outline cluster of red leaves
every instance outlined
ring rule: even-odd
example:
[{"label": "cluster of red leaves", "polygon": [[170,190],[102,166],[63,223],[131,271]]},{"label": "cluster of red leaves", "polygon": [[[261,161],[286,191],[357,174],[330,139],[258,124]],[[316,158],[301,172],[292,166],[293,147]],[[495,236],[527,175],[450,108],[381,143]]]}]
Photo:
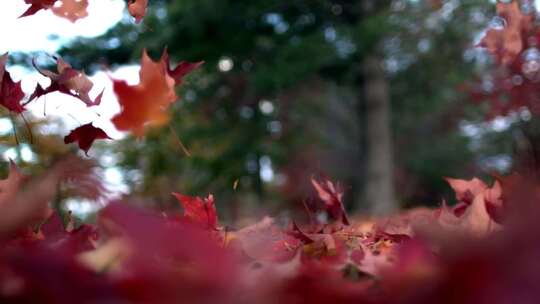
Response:
[{"label": "cluster of red leaves", "polygon": [[[178,99],[174,88],[180,85],[184,76],[201,65],[202,62],[191,63],[182,61],[175,68],[171,68],[167,51],[165,50],[160,60],[155,63],[144,50],[141,62],[140,83],[134,86],[129,85],[124,81],[114,80],[114,91],[118,98],[122,111],[112,119],[113,124],[121,131],[130,131],[139,137],[143,135],[147,127],[162,126],[168,122],[168,107]],[[58,92],[80,99],[87,107],[98,106],[101,102],[103,91],[93,100],[88,96],[94,85],[84,72],[75,69],[61,58],[56,58],[56,71],[41,69],[34,64],[35,69],[44,76],[50,79],[50,85],[45,89],[39,84],[26,102],[22,102],[25,96],[19,82],[15,83],[5,69],[8,58],[8,53],[0,57],[0,104],[12,112],[20,114],[26,110],[24,106],[34,100],[49,93]],[[51,10],[57,15],[68,19],[73,22],[87,16],[88,0],[23,0],[30,6],[20,17],[30,16],[42,10]],[[71,131],[64,139],[65,144],[76,142],[86,154],[96,139],[111,139],[104,131],[91,123],[87,123]],[[128,10],[138,24],[146,14],[148,0],[128,0]]]},{"label": "cluster of red leaves", "polygon": [[[191,63],[182,61],[172,70],[170,65],[167,50],[165,50],[159,62],[154,62],[144,51],[141,63],[140,82],[137,86],[130,86],[125,81],[114,80],[114,91],[118,98],[122,111],[111,120],[118,130],[131,131],[138,136],[142,136],[146,128],[152,126],[160,126],[168,122],[168,106],[178,99],[174,88],[180,85],[184,76],[201,65],[203,62]],[[50,93],[59,92],[80,99],[87,107],[98,106],[101,102],[103,91],[93,100],[88,96],[94,85],[84,72],[75,69],[61,58],[56,58],[57,67],[55,71],[45,70],[33,65],[39,73],[50,79],[50,85],[44,89],[39,83],[28,99],[23,103],[25,95],[21,88],[20,82],[14,82],[6,68],[8,53],[0,57],[0,104],[10,111],[19,114],[26,110],[24,106],[36,99]],[[95,139],[111,139],[103,130],[88,123],[73,130],[64,139],[65,143],[78,142],[79,147],[87,153]]]},{"label": "cluster of red leaves", "polygon": [[[61,217],[48,207],[61,183],[72,187],[78,195],[96,199],[103,190],[87,163],[71,157],[54,166],[41,176],[33,179],[24,175],[12,164],[7,179],[0,181],[0,302],[5,303],[217,303],[466,303],[535,303],[540,296],[540,234],[535,233],[540,227],[540,181],[516,175],[498,179],[491,187],[478,179],[466,180],[447,179],[456,194],[457,205],[431,209],[414,209],[390,217],[373,219],[349,219],[342,202],[343,192],[339,186],[325,179],[312,179],[314,195],[304,202],[309,222],[292,221],[284,226],[269,216],[245,228],[233,230],[220,226],[213,196],[202,198],[173,193],[184,209],[184,214],[157,214],[131,207],[124,202],[111,202],[99,212],[96,225],[77,226],[71,216]],[[117,128],[142,135],[146,127],[162,125],[168,121],[167,108],[178,99],[174,88],[181,83],[182,77],[201,63],[182,63],[172,70],[166,50],[157,63],[143,53],[139,84],[133,86],[115,79],[114,86],[122,111],[112,119]],[[519,60],[519,54],[533,42],[523,40],[533,31],[532,17],[522,14],[516,1],[497,4],[498,13],[507,20],[507,29],[488,32],[482,44],[494,54],[502,65],[512,67]],[[100,103],[101,94],[92,101],[88,94],[93,85],[84,73],[57,58],[57,71],[37,70],[52,81],[48,88],[38,86],[27,102],[51,92],[59,92],[75,97],[90,107]],[[30,6],[24,17],[46,8],[73,21],[86,14],[87,0],[25,0]],[[16,114],[25,111],[20,83],[15,83],[5,69],[7,54],[0,58],[0,104]],[[73,130],[65,139],[65,143],[76,142],[86,152],[95,139],[109,137],[90,123]],[[128,9],[138,22],[145,15],[147,0],[134,0],[128,2]],[[534,87],[535,79],[527,79],[527,83]]]},{"label": "cluster of red leaves", "polygon": [[[124,202],[112,202],[99,213],[96,226],[84,225],[76,227],[69,217],[63,219],[53,213],[36,213],[7,227],[2,219],[0,227],[0,301],[8,302],[70,303],[74,302],[143,303],[447,303],[531,303],[538,298],[540,274],[537,261],[540,256],[540,240],[534,231],[540,228],[536,217],[540,215],[540,186],[517,175],[499,179],[491,188],[477,178],[469,181],[448,179],[455,192],[458,204],[450,208],[445,205],[437,209],[416,209],[386,218],[349,220],[344,213],[339,187],[327,180],[313,181],[315,191],[307,210],[312,220],[303,224],[278,225],[274,219],[266,217],[259,222],[238,230],[226,229],[219,225],[212,195],[205,199],[175,194],[184,209],[184,214],[155,214],[129,206]],[[11,175],[0,184],[3,195],[7,189],[14,191],[0,197],[1,217],[11,217],[13,205],[27,203],[10,197],[24,196],[19,187],[23,176],[13,166]],[[40,178],[39,183],[48,181]]]},{"label": "cluster of red leaves", "polygon": [[[58,73],[42,69],[36,68],[41,74],[47,77],[51,80],[50,86],[45,89],[38,84],[28,100],[23,104],[25,93],[22,91],[20,82],[14,82],[6,68],[8,57],[8,52],[0,57],[0,104],[8,110],[21,115],[26,110],[25,105],[35,99],[52,92],[60,92],[77,98],[84,102],[88,107],[97,105],[101,102],[102,93],[98,95],[94,101],[91,100],[88,94],[94,85],[83,72],[74,69],[67,63],[61,59],[57,59],[57,65]],[[79,142],[79,147],[87,153],[94,140],[100,138],[104,139],[109,138],[102,129],[87,124],[72,131],[65,139],[65,144],[77,141]]]},{"label": "cluster of red leaves", "polygon": [[[60,17],[65,18],[72,22],[76,22],[77,20],[88,16],[87,7],[88,9],[88,0],[24,0],[25,3],[31,6],[19,17],[25,17],[33,15],[42,10],[51,10],[56,15]],[[148,0],[129,0],[128,7],[128,11],[135,19],[138,24],[145,16],[148,4]]]},{"label": "cluster of red leaves", "polygon": [[[496,67],[488,78],[480,79],[473,85],[467,85],[467,89],[476,103],[488,102],[489,108],[488,118],[493,118],[500,115],[507,115],[513,112],[526,109],[535,114],[540,114],[539,100],[540,82],[540,52],[538,48],[540,43],[540,27],[533,8],[529,11],[522,9],[526,7],[532,7],[532,1],[526,0],[522,1],[513,0],[509,1],[498,1],[496,5],[497,13],[495,25],[489,28],[479,44],[480,47],[484,47],[495,58]],[[528,6],[524,5],[520,6],[520,2],[528,2]]]}]

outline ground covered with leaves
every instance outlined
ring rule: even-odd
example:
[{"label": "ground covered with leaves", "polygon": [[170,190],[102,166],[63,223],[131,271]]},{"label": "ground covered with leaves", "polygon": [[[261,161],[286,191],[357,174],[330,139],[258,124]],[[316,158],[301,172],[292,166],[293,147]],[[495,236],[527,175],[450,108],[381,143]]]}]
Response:
[{"label": "ground covered with leaves", "polygon": [[69,214],[62,216],[44,206],[53,193],[49,185],[61,180],[90,196],[98,193],[97,183],[82,165],[75,177],[69,171],[82,161],[73,159],[59,164],[44,176],[31,179],[24,176],[13,165],[8,178],[2,181],[0,234],[3,244],[0,254],[0,297],[7,302],[73,303],[140,303],[329,303],[511,303],[527,301],[538,297],[540,242],[538,231],[540,186],[518,175],[502,178],[490,186],[479,180],[448,180],[460,203],[453,207],[443,206],[436,209],[415,209],[389,217],[372,219],[348,218],[341,201],[342,193],[338,186],[327,180],[312,180],[314,192],[305,204],[308,220],[280,223],[269,216],[236,231],[220,226],[212,195],[204,198],[174,194],[184,209],[183,213],[155,213],[133,207],[125,202],[112,202],[99,213],[96,225],[76,224]]},{"label": "ground covered with leaves", "polygon": [[[129,200],[109,202],[98,214],[95,225],[79,223],[68,213],[62,213],[50,207],[60,189],[78,196],[96,200],[103,195],[104,189],[98,177],[93,174],[91,162],[72,156],[58,162],[39,176],[27,176],[12,162],[7,179],[0,181],[0,303],[384,303],[536,303],[540,295],[540,181],[531,172],[496,177],[491,185],[475,178],[471,180],[447,179],[458,203],[450,207],[443,201],[438,209],[418,208],[385,217],[372,218],[347,216],[342,200],[344,193],[340,185],[324,178],[312,178],[312,195],[297,203],[305,209],[305,217],[282,219],[264,217],[246,226],[234,229],[221,225],[212,195],[195,197],[172,193],[184,211],[158,213],[136,207]],[[202,64],[182,62],[172,69],[165,49],[160,60],[154,61],[144,52],[142,56],[139,85],[130,85],[123,81],[112,80],[122,111],[111,120],[118,129],[142,137],[148,128],[164,126],[168,120],[168,107],[178,99],[174,88],[182,83],[182,77]],[[495,85],[500,91],[487,92],[494,113],[501,114],[526,106],[534,114],[535,105],[514,101],[520,98],[533,102],[528,96],[538,91],[538,74],[531,74],[530,58],[520,54],[531,53],[537,42],[528,36],[538,32],[530,14],[524,14],[516,1],[498,1],[497,12],[507,21],[503,29],[490,29],[480,44],[493,53],[499,64],[522,76],[520,85]],[[28,98],[6,69],[8,54],[0,56],[0,104],[15,115],[24,113],[28,103],[52,92],[60,92],[71,96],[91,107],[101,103],[102,94],[90,99],[89,93],[93,85],[86,75],[60,58],[54,57],[57,71],[34,67],[51,81],[45,89],[39,85]],[[27,18],[43,10],[52,10],[56,15],[74,21],[87,15],[87,0],[24,0],[29,6],[21,17]],[[88,123],[70,132],[65,138],[65,144],[76,142],[86,154],[96,139],[111,139],[104,131]],[[144,17],[148,0],[133,0],[128,2],[128,10],[138,23]],[[498,99],[504,92],[513,98],[503,106]],[[508,75],[497,74],[503,83]]]}]

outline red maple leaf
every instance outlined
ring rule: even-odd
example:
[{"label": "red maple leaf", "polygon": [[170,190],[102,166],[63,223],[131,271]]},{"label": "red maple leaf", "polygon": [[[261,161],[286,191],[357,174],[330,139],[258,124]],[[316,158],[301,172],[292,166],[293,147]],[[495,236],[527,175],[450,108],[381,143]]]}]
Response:
[{"label": "red maple leaf", "polygon": [[60,58],[57,58],[57,72],[55,72],[38,68],[34,62],[34,66],[38,71],[40,73],[51,80],[51,84],[45,90],[39,83],[36,87],[28,102],[47,94],[57,91],[74,97],[79,99],[89,107],[99,105],[102,99],[103,91],[93,100],[89,97],[89,93],[93,87],[93,83],[88,78],[85,72],[74,69],[70,65]]},{"label": "red maple leaf", "polygon": [[88,123],[73,130],[64,138],[64,142],[67,144],[75,142],[78,142],[79,148],[87,153],[93,143],[96,139],[111,139],[102,129],[94,127],[92,123]]},{"label": "red maple leaf", "polygon": [[184,76],[185,76],[202,65],[205,61],[194,62],[180,61],[175,68],[171,68],[170,64],[169,55],[167,49],[165,49],[162,55],[161,61],[165,62],[168,75],[175,80],[175,85],[181,85]]},{"label": "red maple leaf", "polygon": [[41,10],[46,10],[50,8],[54,5],[57,0],[24,0],[26,4],[30,4],[31,5],[19,18],[33,15],[40,11]]},{"label": "red maple leaf", "polygon": [[214,199],[212,195],[208,195],[208,197],[203,199],[199,197],[193,197],[184,195],[177,193],[172,193],[178,200],[182,205],[184,209],[184,216],[191,221],[200,225],[208,229],[217,229],[217,221],[218,223],[217,213],[214,202]]},{"label": "red maple leaf", "polygon": [[18,18],[30,16],[35,14],[41,10],[46,10],[50,9],[54,14],[60,17],[65,18],[73,22],[77,21],[79,19],[86,17],[88,14],[87,10],[88,6],[88,0],[25,0],[25,3],[32,5]]},{"label": "red maple leaf", "polygon": [[21,113],[26,110],[20,102],[24,97],[24,92],[22,91],[20,82],[14,82],[11,77],[9,73],[5,68],[7,62],[8,56],[8,52],[0,57],[0,104],[6,108],[10,111],[17,113]]}]

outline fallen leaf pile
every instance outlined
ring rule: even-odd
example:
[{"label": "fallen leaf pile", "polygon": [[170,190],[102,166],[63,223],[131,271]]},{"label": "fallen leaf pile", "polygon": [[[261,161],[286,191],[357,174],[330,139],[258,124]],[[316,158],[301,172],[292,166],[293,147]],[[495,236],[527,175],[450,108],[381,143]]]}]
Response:
[{"label": "fallen leaf pile", "polygon": [[[68,156],[37,176],[28,176],[12,162],[7,177],[0,181],[0,303],[350,303],[388,304],[439,303],[479,304],[536,303],[540,296],[540,181],[534,176],[514,174],[488,184],[476,178],[470,180],[446,179],[455,193],[456,204],[450,206],[444,200],[438,209],[417,208],[382,218],[349,217],[343,204],[344,188],[326,179],[312,179],[313,194],[301,202],[306,212],[306,218],[275,219],[269,215],[246,227],[227,228],[219,218],[213,195],[202,198],[173,193],[183,211],[163,211],[158,213],[138,208],[128,200],[108,201],[98,214],[94,224],[81,224],[70,214],[52,208],[64,192],[95,201],[105,197],[103,185],[93,172],[91,162]],[[522,106],[529,107],[533,113],[540,113],[537,93],[540,74],[533,73],[534,48],[529,37],[539,33],[530,15],[523,13],[517,1],[498,1],[497,14],[505,20],[503,28],[490,29],[480,44],[495,56],[497,63],[512,74],[496,74],[494,90],[475,94],[479,98],[489,98],[494,113],[506,114]],[[143,51],[139,83],[134,86],[119,80],[112,80],[121,110],[111,121],[119,129],[142,137],[148,128],[162,126],[169,121],[169,108],[178,98],[175,90],[185,75],[202,64],[182,62],[172,69],[166,49],[158,62],[153,60]],[[0,104],[14,114],[22,114],[28,102],[54,92],[70,95],[90,107],[100,105],[102,94],[92,99],[89,94],[94,85],[85,74],[60,58],[56,58],[56,71],[35,67],[51,81],[46,88],[39,85],[27,100],[19,82],[15,82],[6,68],[8,58],[7,54],[0,57]],[[88,0],[23,0],[29,6],[21,18],[46,10],[74,22],[87,15]],[[90,122],[71,131],[64,139],[65,143],[76,143],[86,153],[95,140],[110,137]],[[128,10],[138,24],[147,12],[148,0],[128,0]],[[510,103],[499,104],[500,98],[511,95]],[[522,78],[507,84],[508,75]]]},{"label": "fallen leaf pile", "polygon": [[[500,179],[491,188],[478,179],[468,180],[447,179],[456,192],[457,206],[432,209],[415,209],[385,218],[363,219],[348,219],[344,211],[339,186],[327,180],[314,180],[313,203],[321,208],[307,209],[312,220],[301,224],[294,221],[284,225],[269,217],[242,229],[228,229],[220,225],[212,196],[203,199],[175,193],[185,212],[160,214],[132,207],[124,201],[112,201],[99,213],[96,226],[85,224],[77,226],[69,214],[63,217],[54,212],[31,212],[25,217],[18,216],[16,210],[29,202],[21,200],[31,188],[33,195],[40,194],[32,210],[43,210],[54,191],[47,186],[66,178],[64,166],[77,164],[59,164],[49,176],[35,179],[33,187],[21,190],[22,183],[31,183],[13,165],[9,177],[0,183],[0,238],[3,243],[0,252],[0,301],[9,302],[71,303],[75,301],[118,303],[178,303],[306,303],[512,303],[517,298],[526,302],[538,297],[537,283],[540,277],[535,261],[540,257],[540,241],[535,233],[527,233],[540,228],[536,217],[540,214],[540,186],[523,177],[516,176]],[[501,223],[492,215],[491,208],[498,208],[504,219]],[[529,194],[526,200],[521,193],[525,190]]]}]

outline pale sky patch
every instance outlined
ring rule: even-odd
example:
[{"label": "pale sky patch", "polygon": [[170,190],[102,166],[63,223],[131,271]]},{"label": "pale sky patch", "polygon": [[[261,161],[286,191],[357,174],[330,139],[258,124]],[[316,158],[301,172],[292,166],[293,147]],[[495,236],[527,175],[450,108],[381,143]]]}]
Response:
[{"label": "pale sky patch", "polygon": [[[0,32],[0,53],[19,51],[23,52],[36,51],[41,51],[53,53],[63,44],[77,37],[93,37],[101,35],[121,20],[124,15],[125,7],[125,2],[122,0],[89,0],[88,16],[73,23],[64,18],[60,18],[47,10],[43,10],[34,15],[22,18],[18,18],[29,6],[22,0],[0,0],[0,25],[2,30]],[[57,39],[51,40],[52,37]]]}]

